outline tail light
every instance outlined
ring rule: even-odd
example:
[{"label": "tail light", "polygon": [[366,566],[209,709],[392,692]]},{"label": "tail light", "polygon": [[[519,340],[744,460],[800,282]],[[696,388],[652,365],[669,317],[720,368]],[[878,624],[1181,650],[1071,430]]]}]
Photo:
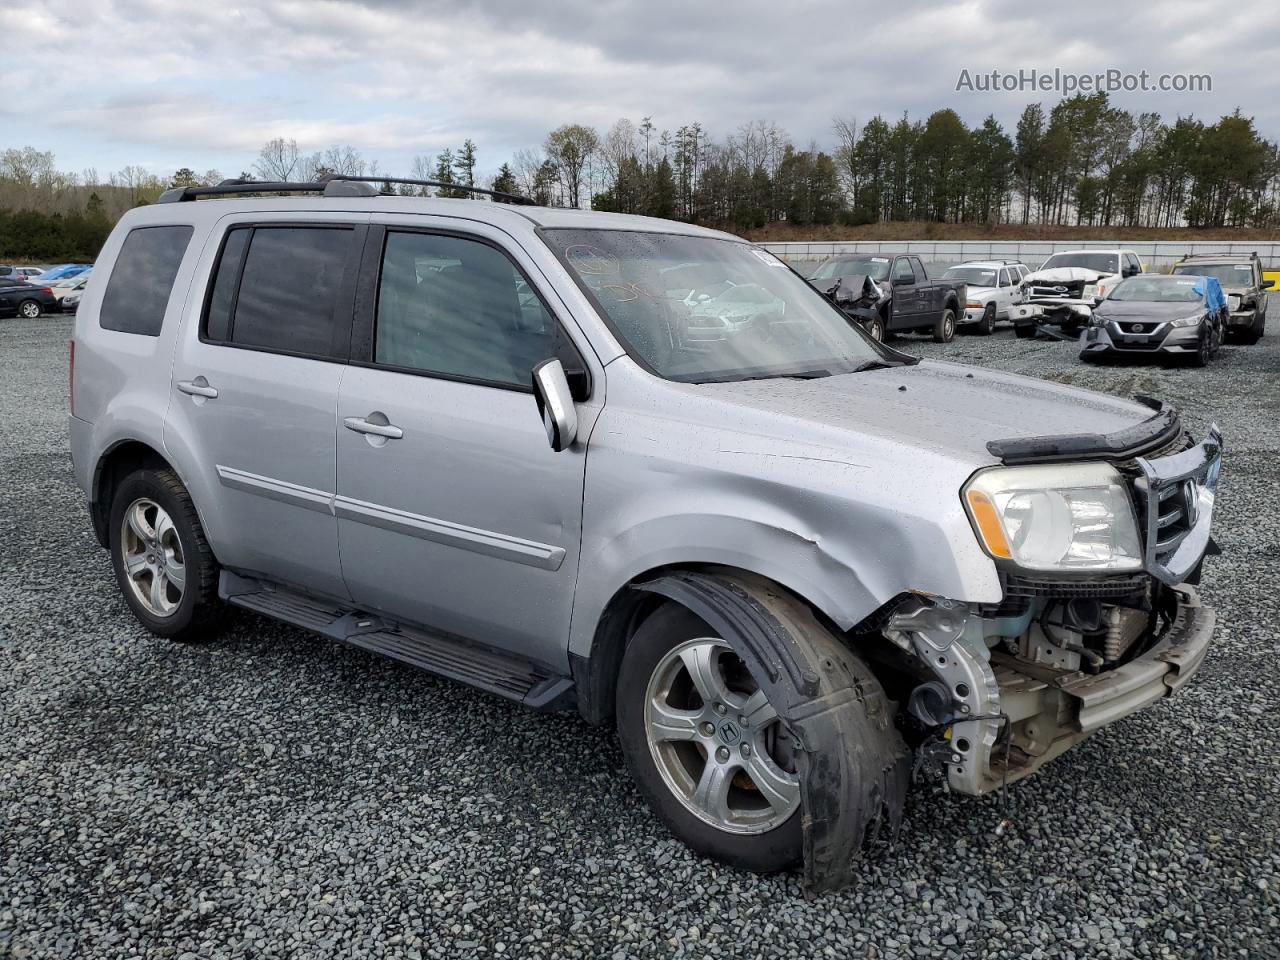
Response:
[{"label": "tail light", "polygon": [[52,297],[53,293],[51,288],[47,287],[43,287],[40,292],[44,294]]},{"label": "tail light", "polygon": [[74,387],[75,365],[75,341],[73,339],[69,341],[69,399],[70,413],[73,417],[75,413],[75,391]]}]

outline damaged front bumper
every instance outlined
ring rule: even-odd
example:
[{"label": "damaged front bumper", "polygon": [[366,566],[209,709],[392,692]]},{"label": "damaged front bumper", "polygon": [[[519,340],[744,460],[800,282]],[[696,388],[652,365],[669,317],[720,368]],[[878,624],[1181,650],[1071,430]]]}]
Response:
[{"label": "damaged front bumper", "polygon": [[1194,588],[1184,585],[1173,589],[1177,597],[1176,614],[1151,648],[1126,663],[1101,673],[1055,671],[1031,666],[1006,653],[988,649],[984,620],[969,615],[963,605],[924,601],[891,617],[888,633],[895,642],[910,644],[913,654],[932,663],[958,704],[956,712],[945,719],[945,738],[934,752],[944,767],[950,788],[960,793],[983,795],[1028,775],[1100,729],[1180,690],[1196,674],[1210,646],[1216,619],[1212,609],[1202,605]]},{"label": "damaged front bumper", "polygon": [[[1138,576],[1067,580],[1008,578],[1005,602],[993,610],[942,598],[918,596],[904,601],[889,617],[883,633],[932,677],[913,692],[908,708],[915,720],[941,736],[924,744],[925,758],[941,762],[952,790],[979,796],[1027,775],[1101,728],[1180,690],[1199,669],[1211,642],[1215,621],[1213,610],[1201,604],[1195,586],[1204,557],[1214,551],[1211,528],[1222,456],[1222,438],[1214,426],[1202,442],[1164,456],[1133,457],[1126,466],[1144,540],[1144,569]],[[1056,460],[1090,442],[1100,449],[1123,449],[1134,439],[1127,434],[1106,437],[1037,438],[994,444],[1005,461],[1032,458]],[[1162,408],[1140,428],[1167,451],[1167,433],[1180,430],[1173,412]],[[1096,614],[1095,626],[1074,634],[1064,623],[1082,623]]]}]

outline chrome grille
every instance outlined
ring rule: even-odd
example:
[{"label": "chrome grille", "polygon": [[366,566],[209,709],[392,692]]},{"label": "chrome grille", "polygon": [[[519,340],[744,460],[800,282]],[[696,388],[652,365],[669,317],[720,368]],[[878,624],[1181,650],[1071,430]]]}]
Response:
[{"label": "chrome grille", "polygon": [[1211,426],[1209,438],[1188,448],[1182,435],[1178,439],[1184,448],[1167,452],[1163,450],[1135,460],[1134,465],[1139,473],[1132,483],[1144,546],[1146,569],[1167,584],[1181,583],[1199,562],[1208,546],[1211,521],[1221,460],[1221,434]]}]

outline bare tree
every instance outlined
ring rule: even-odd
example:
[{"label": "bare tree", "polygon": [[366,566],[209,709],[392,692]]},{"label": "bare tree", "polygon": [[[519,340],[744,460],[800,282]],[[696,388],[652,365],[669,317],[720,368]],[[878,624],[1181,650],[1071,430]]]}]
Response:
[{"label": "bare tree", "polygon": [[292,139],[275,138],[270,140],[262,147],[254,164],[254,170],[263,180],[288,182],[298,175],[300,158],[297,141]]}]

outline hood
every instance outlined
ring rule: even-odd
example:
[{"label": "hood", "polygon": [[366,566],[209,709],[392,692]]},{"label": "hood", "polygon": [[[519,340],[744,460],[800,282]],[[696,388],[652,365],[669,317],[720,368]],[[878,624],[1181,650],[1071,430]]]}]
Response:
[{"label": "hood", "polygon": [[1033,272],[1026,278],[1026,282],[1043,283],[1082,280],[1091,283],[1103,278],[1114,275],[1079,267],[1059,267]]},{"label": "hood", "polygon": [[1095,316],[1107,319],[1146,319],[1157,322],[1195,315],[1204,312],[1204,304],[1200,302],[1157,302],[1104,300],[1094,311]]},{"label": "hood", "polygon": [[967,296],[971,299],[979,299],[983,297],[991,296],[996,293],[998,288],[986,286],[977,286],[971,284],[967,286]]},{"label": "hood", "polygon": [[809,380],[777,379],[702,385],[696,388],[719,400],[795,421],[797,435],[804,433],[804,423],[827,435],[821,442],[831,443],[831,429],[960,460],[975,468],[997,461],[986,448],[987,441],[1063,434],[1112,433],[1151,418],[1151,409],[1124,399],[1043,380],[947,362],[924,361],[917,364]]}]

